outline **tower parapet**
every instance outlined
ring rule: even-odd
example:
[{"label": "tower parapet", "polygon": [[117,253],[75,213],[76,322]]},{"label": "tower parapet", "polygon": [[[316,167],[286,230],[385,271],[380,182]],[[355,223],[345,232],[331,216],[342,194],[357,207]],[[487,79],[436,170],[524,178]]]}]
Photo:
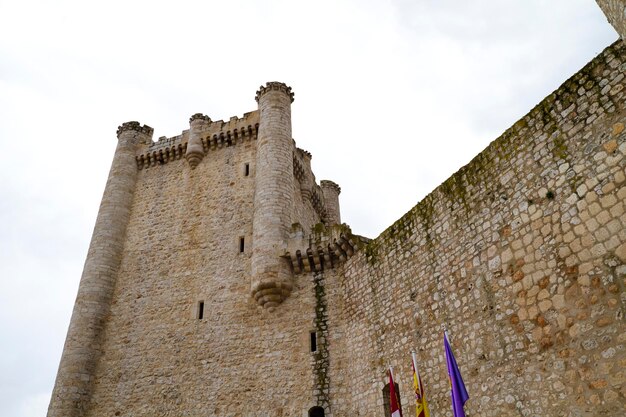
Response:
[{"label": "tower parapet", "polygon": [[293,190],[293,156],[294,148],[291,129],[291,105],[294,96],[289,86],[278,82],[268,82],[265,86],[261,86],[256,95],[260,116],[257,144],[255,187],[253,222],[253,243],[251,261],[251,292],[256,301],[262,306],[272,310],[290,295],[293,285],[293,277],[288,261],[281,257],[285,252],[292,222]]},{"label": "tower parapet", "polygon": [[326,222],[330,225],[341,224],[340,208],[339,201],[339,195],[342,189],[335,182],[328,180],[321,180],[320,185],[324,200],[326,212]]},{"label": "tower parapet", "polygon": [[274,82],[267,82],[265,86],[260,86],[258,91],[256,93],[255,99],[259,104],[260,109],[261,104],[260,100],[263,95],[269,92],[281,92],[288,96],[290,100],[289,104],[294,102],[294,94],[291,87],[281,82],[272,81]]},{"label": "tower parapet", "polygon": [[[227,123],[222,120],[207,122],[211,119],[198,113],[192,117],[199,115],[206,118],[203,126],[195,131],[199,132],[202,152],[199,162],[212,151],[250,141],[256,141],[258,126],[258,111],[253,111],[244,114],[242,118],[233,115]],[[162,137],[139,154],[136,158],[139,169],[154,167],[186,157],[190,136],[190,130],[184,130],[181,134],[170,138]],[[200,149],[197,145],[195,149]],[[194,140],[196,144],[199,142]]]},{"label": "tower parapet", "polygon": [[117,131],[118,142],[93,233],[78,292],[48,412],[48,417],[76,417],[84,415],[86,404],[90,397],[95,368],[101,352],[102,330],[109,311],[122,254],[136,184],[138,169],[135,157],[139,149],[152,143],[153,128],[134,121],[122,124]]},{"label": "tower parapet", "polygon": [[310,200],[312,193],[312,189],[315,183],[315,179],[311,169],[311,162],[312,156],[310,152],[297,148],[295,153],[294,151],[294,171],[298,171],[298,174],[294,173],[300,184],[300,190],[303,198]]},{"label": "tower parapet", "polygon": [[287,250],[283,256],[291,262],[294,275],[327,271],[336,267],[351,257],[360,249],[366,245],[371,240],[362,236],[354,235],[349,226],[337,224],[328,227],[320,223],[315,225],[311,233],[307,234],[301,227],[293,227]]},{"label": "tower parapet", "polygon": [[323,224],[328,224],[326,207],[321,187],[316,182],[315,176],[311,167],[311,153],[297,147],[294,152],[293,163],[293,173],[299,184],[300,192],[302,199],[312,206],[320,220]]},{"label": "tower parapet", "polygon": [[121,135],[125,132],[134,132],[140,136],[137,140],[142,144],[146,144],[148,145],[152,143],[152,137],[154,129],[147,125],[142,125],[137,121],[130,121],[124,123],[117,128],[116,134],[119,140]]}]

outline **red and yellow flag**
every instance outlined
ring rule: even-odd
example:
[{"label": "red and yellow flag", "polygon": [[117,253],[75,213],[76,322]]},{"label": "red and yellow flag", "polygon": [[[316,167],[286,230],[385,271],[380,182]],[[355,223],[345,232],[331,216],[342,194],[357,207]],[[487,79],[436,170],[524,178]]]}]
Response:
[{"label": "red and yellow flag", "polygon": [[417,365],[416,356],[415,352],[412,352],[412,359],[413,381],[413,386],[415,395],[416,411],[416,417],[430,417],[430,414],[427,402],[426,400],[423,386]]}]

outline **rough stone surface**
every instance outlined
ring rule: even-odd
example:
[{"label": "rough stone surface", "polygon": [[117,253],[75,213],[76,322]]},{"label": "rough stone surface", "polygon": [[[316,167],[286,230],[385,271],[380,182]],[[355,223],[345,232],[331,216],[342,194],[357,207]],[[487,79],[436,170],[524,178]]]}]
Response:
[{"label": "rough stone surface", "polygon": [[433,417],[452,416],[441,331],[446,327],[469,392],[468,414],[476,416],[621,416],[626,408],[626,329],[624,315],[626,292],[626,131],[625,89],[626,43],[614,43],[373,241],[352,234],[347,225],[339,225],[338,185],[330,182],[315,183],[308,152],[298,149],[291,138],[291,90],[282,83],[269,83],[258,92],[259,110],[225,122],[192,117],[191,132],[151,143],[148,128],[133,124],[123,126],[84,270],[48,416],[307,416],[311,407],[322,406],[327,416],[382,416],[387,368],[393,365],[405,416],[413,414],[410,366],[410,350],[416,350]]},{"label": "rough stone surface", "polygon": [[[626,279],[626,218],[624,214],[626,134],[620,127],[626,120],[623,72],[626,67],[626,44],[616,42],[394,224],[346,262],[341,272],[342,298],[328,304],[343,304],[343,319],[337,321],[340,333],[346,335],[331,353],[331,401],[335,415],[382,415],[385,372],[389,365],[394,366],[403,400],[411,398],[409,351],[416,348],[432,410],[438,415],[452,416],[441,331],[447,328],[471,398],[466,407],[475,416],[615,416],[626,411],[626,378],[623,368],[626,363],[624,307]],[[415,409],[403,401],[405,415],[411,415]]]},{"label": "rough stone surface", "polygon": [[257,94],[260,116],[259,135],[257,143],[257,160],[255,180],[252,255],[251,261],[252,275],[251,289],[253,295],[260,305],[272,309],[288,297],[293,286],[288,261],[279,257],[285,252],[292,222],[292,211],[294,195],[294,176],[293,171],[294,147],[291,135],[291,89],[280,83],[273,82],[262,87]]},{"label": "rough stone surface", "polygon": [[626,0],[596,0],[596,1],[607,17],[608,21],[611,23],[622,39],[626,40]]},{"label": "rough stone surface", "polygon": [[127,122],[118,128],[118,142],[93,233],[78,292],[50,405],[48,414],[52,416],[82,416],[86,409],[86,405],[92,393],[91,389],[98,361],[106,349],[104,345],[103,330],[108,321],[111,305],[114,301],[114,289],[119,272],[125,242],[126,230],[131,212],[134,192],[136,188],[137,174],[135,155],[151,141],[153,129],[147,126],[141,126],[136,122]]}]

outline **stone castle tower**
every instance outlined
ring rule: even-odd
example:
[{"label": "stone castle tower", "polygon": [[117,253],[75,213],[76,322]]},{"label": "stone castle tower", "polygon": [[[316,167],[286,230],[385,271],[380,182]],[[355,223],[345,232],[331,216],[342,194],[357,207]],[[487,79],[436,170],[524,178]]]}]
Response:
[{"label": "stone castle tower", "polygon": [[[212,362],[220,369],[231,362],[233,376],[229,390],[252,389],[287,406],[295,392],[304,406],[314,402],[312,384],[308,386],[301,381],[309,362],[306,344],[314,327],[315,309],[313,293],[305,284],[295,280],[289,248],[302,243],[303,231],[317,227],[327,232],[322,247],[309,259],[305,247],[292,249],[295,266],[315,270],[320,259],[326,269],[352,251],[348,229],[339,227],[339,187],[330,180],[317,184],[311,169],[311,154],[296,147],[291,135],[291,87],[272,81],[257,91],[258,110],[217,123],[201,113],[191,116],[189,129],[179,136],[152,142],[152,128],[133,121],[118,127],[118,143],[92,239],[49,412],[53,416],[98,415],[119,406],[122,411],[130,409],[110,390],[111,384],[133,390],[139,388],[136,381],[154,373],[154,359],[166,368],[156,371],[178,388],[166,394],[154,390],[148,403],[178,404],[186,394],[198,391],[198,401],[211,412],[226,391],[215,390],[207,396],[206,385],[195,378],[213,380],[220,372],[206,371]],[[276,380],[276,386],[266,385],[267,374],[277,367],[297,388]],[[180,386],[178,371],[164,370],[187,360],[189,388]],[[294,292],[295,296],[285,308],[275,311]],[[149,413],[164,413],[168,406],[162,405]],[[253,363],[261,355],[263,363]],[[300,365],[293,362],[300,355]]]},{"label": "stone castle tower", "polygon": [[[223,122],[195,113],[181,135],[152,142],[153,128],[132,121],[119,126],[117,145],[85,265],[49,409],[48,417],[103,416],[383,416],[386,409],[386,369],[393,364],[405,416],[414,412],[410,381],[410,350],[416,350],[433,416],[451,416],[440,329],[447,328],[471,398],[467,406],[471,415],[494,416],[545,415],[620,415],[626,409],[626,306],[626,43],[618,41],[599,55],[378,237],[371,240],[353,234],[340,218],[339,186],[331,181],[317,181],[311,169],[311,154],[296,147],[291,130],[292,88],[277,82],[268,83],[255,94],[259,109]],[[616,2],[599,2],[618,31],[624,27]]]}]

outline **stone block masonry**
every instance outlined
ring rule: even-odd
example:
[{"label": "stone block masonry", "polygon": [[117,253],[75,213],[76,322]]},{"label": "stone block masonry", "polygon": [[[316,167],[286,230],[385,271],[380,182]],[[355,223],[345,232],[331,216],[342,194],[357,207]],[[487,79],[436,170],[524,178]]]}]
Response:
[{"label": "stone block masonry", "polygon": [[452,416],[441,332],[447,328],[471,398],[466,407],[473,416],[622,416],[626,409],[626,329],[624,315],[626,291],[626,113],[625,104],[626,45],[619,41],[599,55],[481,153],[343,265],[341,298],[327,301],[344,305],[343,318],[338,331],[346,336],[340,351],[330,351],[336,367],[331,367],[331,398],[343,398],[349,391],[353,399],[333,402],[334,415],[382,415],[385,370],[392,364],[398,375],[405,416],[412,414],[409,352],[416,348],[433,415]]},{"label": "stone block masonry", "polygon": [[271,82],[257,92],[256,99],[259,105],[260,119],[257,159],[257,171],[255,189],[253,231],[254,237],[252,251],[252,280],[251,289],[254,297],[260,305],[272,310],[289,296],[293,286],[289,264],[281,255],[285,252],[291,224],[294,190],[293,160],[294,154],[291,133],[291,103],[293,99],[292,89],[281,83]]},{"label": "stone block masonry", "polygon": [[341,191],[340,187],[332,181],[323,180],[320,184],[328,214],[329,224],[341,224],[341,219],[339,205],[339,195]]},{"label": "stone block masonry", "polygon": [[[131,121],[119,129],[119,142],[90,248],[48,416],[245,415],[249,416],[300,415],[316,405],[330,411],[327,376],[328,361],[323,316],[317,309],[325,306],[323,276],[294,276],[286,251],[293,229],[310,231],[315,224],[323,227],[325,208],[320,189],[310,168],[310,153],[295,147],[290,126],[291,89],[282,83],[270,83],[259,92],[259,110],[222,122],[197,113],[190,118],[190,129],[175,137],[151,141],[152,129]],[[310,332],[319,332],[319,349],[311,353]],[[272,298],[274,289],[280,300]]]},{"label": "stone block masonry", "polygon": [[135,122],[128,122],[118,128],[118,143],[100,207],[71,320],[57,377],[48,415],[63,417],[82,416],[86,412],[88,403],[92,393],[96,366],[103,351],[102,330],[106,323],[113,297],[113,291],[123,252],[138,172],[134,156],[151,141],[153,129]]},{"label": "stone block masonry", "polygon": [[382,416],[387,366],[394,366],[405,416],[413,414],[409,352],[416,350],[433,417],[451,415],[441,330],[447,329],[471,398],[466,407],[469,416],[617,416],[626,412],[626,108],[626,44],[620,41],[609,47],[376,239],[357,236],[340,220],[339,186],[330,180],[317,183],[311,168],[311,154],[297,147],[291,135],[292,90],[283,83],[269,82],[257,92],[258,109],[224,122],[196,113],[181,135],[152,142],[152,129],[133,121],[118,129],[118,142],[88,254],[48,414],[57,417],[134,416],[319,416]]}]

